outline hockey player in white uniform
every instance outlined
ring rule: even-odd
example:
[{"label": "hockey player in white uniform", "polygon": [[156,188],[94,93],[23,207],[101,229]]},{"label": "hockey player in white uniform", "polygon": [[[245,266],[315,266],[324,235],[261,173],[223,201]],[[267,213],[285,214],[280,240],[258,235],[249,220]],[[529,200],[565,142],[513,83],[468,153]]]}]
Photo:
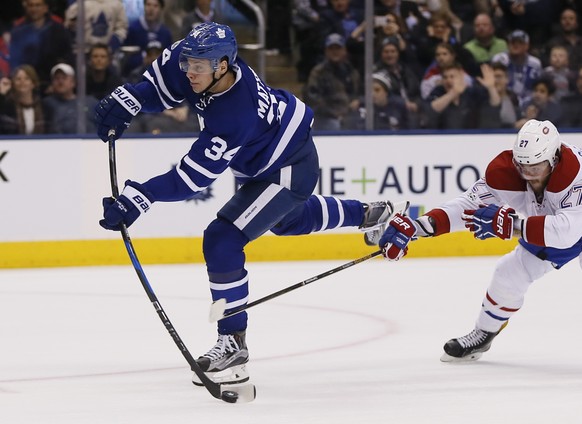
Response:
[{"label": "hockey player in white uniform", "polygon": [[503,257],[497,265],[484,299],[474,329],[467,335],[449,340],[444,346],[443,362],[478,360],[490,347],[493,340],[505,326],[510,318],[522,307],[526,291],[532,283],[553,269],[558,269],[568,262],[580,256],[582,251],[582,152],[579,148],[563,143],[555,126],[549,121],[528,120],[520,130],[512,150],[503,151],[489,163],[484,177],[475,182],[472,187],[456,199],[447,202],[413,221],[405,216],[396,215],[380,240],[380,245],[406,253],[408,242],[415,237],[431,237],[467,228],[480,240],[495,237],[506,240],[519,236],[519,243],[513,251]]},{"label": "hockey player in white uniform", "polygon": [[[247,303],[249,277],[245,268],[244,246],[269,230],[278,235],[298,235],[345,226],[359,227],[371,233],[378,232],[393,211],[390,202],[376,202],[364,204],[356,200],[346,200],[312,195],[319,176],[318,156],[311,136],[312,110],[289,92],[268,87],[238,56],[235,35],[228,26],[208,22],[196,27],[184,39],[172,44],[146,71],[142,82],[119,86],[97,106],[95,118],[100,138],[107,142],[113,129],[115,138],[119,138],[138,112],[158,112],[186,103],[198,113],[202,131],[175,169],[142,183],[128,180],[118,199],[104,198],[104,217],[99,223],[106,229],[119,230],[122,223],[129,227],[142,213],[146,213],[154,202],[168,202],[185,200],[206,188],[229,167],[241,187],[220,210],[204,232],[203,248],[213,301],[225,298],[228,312]],[[241,383],[250,379],[246,367],[249,357],[246,341],[247,313],[243,312],[219,321],[217,344],[197,359],[197,363],[214,381],[222,383]],[[194,383],[201,384],[195,374]]]}]

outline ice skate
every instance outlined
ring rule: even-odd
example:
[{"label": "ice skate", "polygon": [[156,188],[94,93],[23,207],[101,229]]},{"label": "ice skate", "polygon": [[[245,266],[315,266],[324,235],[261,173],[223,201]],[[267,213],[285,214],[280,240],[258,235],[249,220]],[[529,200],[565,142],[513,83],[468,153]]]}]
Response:
[{"label": "ice skate", "polygon": [[[219,335],[215,346],[206,353],[198,358],[196,362],[211,380],[217,383],[224,384],[236,384],[243,383],[249,380],[249,374],[245,367],[249,357],[245,339],[245,332],[238,332],[233,334]],[[195,385],[202,386],[202,383],[195,373],[192,380]]]},{"label": "ice skate", "polygon": [[365,215],[362,223],[359,227],[360,230],[364,232],[364,239],[366,244],[372,246],[376,246],[385,229],[386,223],[391,216],[394,210],[393,204],[389,201],[378,201],[365,204],[364,207],[365,211]]},{"label": "ice skate", "polygon": [[445,344],[443,348],[445,352],[440,359],[443,362],[455,362],[474,361],[479,359],[483,353],[489,350],[493,340],[505,326],[508,323],[505,323],[498,332],[488,332],[477,328],[473,329],[470,333],[464,336],[450,340]]}]

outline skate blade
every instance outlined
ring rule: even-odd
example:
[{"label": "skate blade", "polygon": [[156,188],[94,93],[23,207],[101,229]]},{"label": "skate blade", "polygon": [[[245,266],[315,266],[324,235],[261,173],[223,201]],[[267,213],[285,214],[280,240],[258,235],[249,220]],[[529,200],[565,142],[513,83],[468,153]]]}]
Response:
[{"label": "skate blade", "polygon": [[[222,371],[214,372],[207,372],[205,373],[208,378],[215,383],[228,386],[233,385],[245,383],[249,381],[250,377],[248,372],[246,369],[246,364],[245,364],[232,367]],[[192,383],[197,386],[205,386],[198,377],[196,373],[194,373],[192,379]]]},{"label": "skate blade", "polygon": [[476,352],[471,354],[464,357],[455,357],[451,356],[446,353],[443,354],[440,359],[441,362],[453,363],[472,362],[473,362],[477,360],[482,356],[483,352]]}]

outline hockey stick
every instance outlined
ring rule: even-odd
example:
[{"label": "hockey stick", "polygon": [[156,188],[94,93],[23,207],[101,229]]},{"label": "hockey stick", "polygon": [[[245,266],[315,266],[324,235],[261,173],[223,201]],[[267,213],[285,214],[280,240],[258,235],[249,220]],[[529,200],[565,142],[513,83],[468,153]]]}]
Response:
[{"label": "hockey stick", "polygon": [[[229,403],[234,403],[238,401],[245,402],[249,402],[255,399],[256,393],[255,386],[251,384],[232,385],[225,385],[228,389],[224,389],[222,384],[213,382],[198,365],[190,353],[169,319],[153,290],[143,270],[132,243],[126,226],[122,222],[121,227],[122,238],[131,261],[141,283],[149,299],[163,324],[178,348],[190,366],[191,369],[197,376],[212,396]],[[109,166],[111,187],[113,198],[119,197],[119,192],[117,180],[117,172],[115,148],[115,130],[110,130],[108,135],[109,153]]]},{"label": "hockey stick", "polygon": [[210,309],[209,318],[210,322],[215,322],[220,320],[240,313],[247,310],[252,307],[260,304],[277,297],[319,280],[372,258],[382,254],[381,249],[365,256],[354,260],[300,282],[259,299],[225,313],[226,307],[226,299],[222,298],[212,303]]},{"label": "hockey stick", "polygon": [[[355,265],[382,254],[382,250],[379,250],[365,256],[347,263],[305,280],[242,306],[226,313],[226,299],[222,298],[215,301],[211,304],[209,315],[209,322],[215,322],[240,313],[252,307],[260,304],[294,290],[326,277],[335,273],[351,267]],[[410,206],[410,201],[402,201],[392,204],[393,208],[387,220],[397,213],[405,214]]]}]

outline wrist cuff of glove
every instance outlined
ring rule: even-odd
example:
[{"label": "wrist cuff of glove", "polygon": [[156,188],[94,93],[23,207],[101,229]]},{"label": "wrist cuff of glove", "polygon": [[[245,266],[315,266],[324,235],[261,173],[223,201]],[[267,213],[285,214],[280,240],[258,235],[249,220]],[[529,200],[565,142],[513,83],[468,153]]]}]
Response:
[{"label": "wrist cuff of glove", "polygon": [[415,236],[422,237],[430,237],[434,236],[435,232],[433,221],[431,217],[424,215],[413,221],[417,231]]},{"label": "wrist cuff of glove", "polygon": [[141,192],[131,185],[127,185],[123,190],[122,195],[124,196],[139,210],[140,214],[145,213],[149,211],[152,203],[145,194],[141,193]]},{"label": "wrist cuff of glove", "polygon": [[125,84],[125,85],[117,87],[111,94],[112,98],[113,98],[129,113],[133,116],[136,116],[139,112],[141,110],[143,101],[138,100],[139,95],[136,90],[132,88],[129,84]]}]

